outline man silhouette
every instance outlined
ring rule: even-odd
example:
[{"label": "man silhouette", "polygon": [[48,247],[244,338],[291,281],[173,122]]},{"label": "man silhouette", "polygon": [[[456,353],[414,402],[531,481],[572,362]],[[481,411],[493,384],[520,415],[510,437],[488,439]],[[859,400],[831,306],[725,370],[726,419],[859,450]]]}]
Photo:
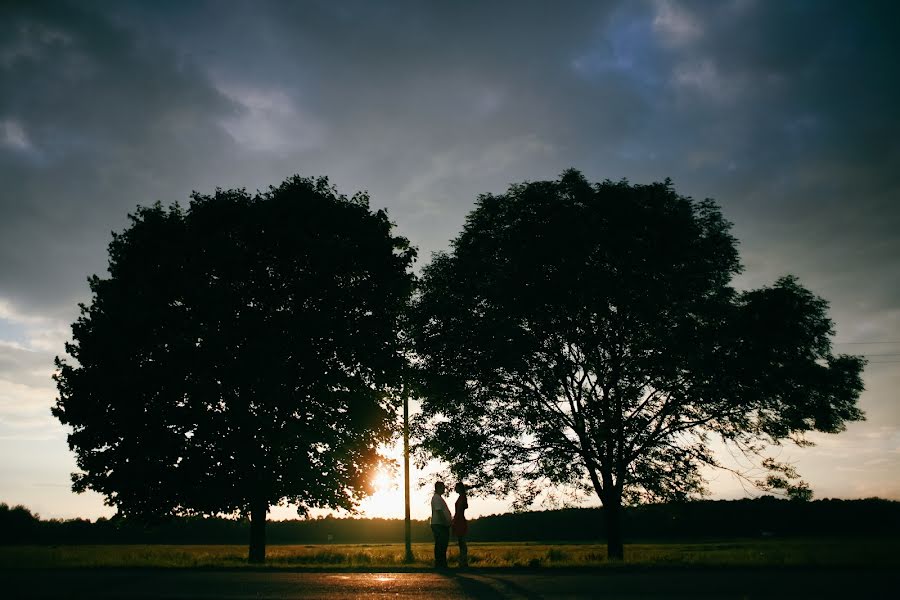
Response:
[{"label": "man silhouette", "polygon": [[448,506],[442,496],[445,491],[445,484],[441,481],[436,481],[434,488],[434,493],[431,500],[431,527],[435,539],[434,554],[436,568],[441,569],[447,568],[447,550],[449,542],[450,532],[450,527],[452,518]]}]

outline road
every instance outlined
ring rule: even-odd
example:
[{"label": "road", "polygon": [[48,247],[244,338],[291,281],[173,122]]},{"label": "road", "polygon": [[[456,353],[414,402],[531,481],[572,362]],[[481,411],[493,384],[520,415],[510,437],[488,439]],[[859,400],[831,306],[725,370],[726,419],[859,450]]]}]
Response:
[{"label": "road", "polygon": [[2,596],[11,600],[60,598],[141,599],[305,600],[309,599],[346,600],[363,598],[430,599],[465,599],[518,600],[559,599],[714,598],[745,600],[780,598],[892,598],[900,585],[900,575],[888,569],[784,568],[771,569],[730,568],[726,569],[609,569],[593,571],[476,571],[442,574],[426,572],[370,573],[323,573],[268,571],[229,571],[174,569],[80,569],[0,571]]}]

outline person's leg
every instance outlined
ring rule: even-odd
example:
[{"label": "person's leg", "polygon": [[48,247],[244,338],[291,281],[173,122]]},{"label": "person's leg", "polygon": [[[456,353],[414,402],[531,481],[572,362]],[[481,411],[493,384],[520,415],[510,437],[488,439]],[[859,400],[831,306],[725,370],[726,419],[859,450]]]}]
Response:
[{"label": "person's leg", "polygon": [[458,537],[459,553],[459,567],[467,567],[468,565],[467,543],[466,542],[465,536]]},{"label": "person's leg", "polygon": [[437,525],[431,525],[432,530],[434,538],[434,560],[436,568],[441,566],[440,559],[440,543],[441,535],[440,531],[441,527]]},{"label": "person's leg", "polygon": [[436,561],[439,567],[447,567],[447,552],[449,544],[450,532],[449,526],[441,526],[439,529],[440,536],[439,547],[436,548]]}]

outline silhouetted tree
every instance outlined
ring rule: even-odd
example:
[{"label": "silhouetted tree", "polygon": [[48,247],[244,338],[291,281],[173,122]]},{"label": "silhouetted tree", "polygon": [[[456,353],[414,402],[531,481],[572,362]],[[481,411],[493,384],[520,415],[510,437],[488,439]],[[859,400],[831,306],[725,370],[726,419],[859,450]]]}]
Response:
[{"label": "silhouetted tree", "polygon": [[81,471],[72,475],[74,491],[97,490],[124,515],[159,516],[241,512],[251,517],[250,561],[265,560],[265,518],[269,507],[285,500],[299,505],[301,512],[311,507],[349,508],[369,490],[368,480],[381,458],[376,447],[391,438],[396,407],[390,393],[406,364],[398,333],[398,320],[412,290],[414,252],[406,238],[395,236],[385,211],[371,212],[367,195],[340,196],[327,180],[295,177],[263,193],[217,190],[213,196],[194,194],[188,208],[139,207],[124,233],[114,234],[109,249],[109,278],[89,278],[93,299],[73,325],[73,341],[65,349],[77,365],[57,358],[59,398],[52,413],[73,430],[68,439]]},{"label": "silhouetted tree", "polygon": [[[714,437],[761,459],[765,445],[788,439],[804,444],[807,431],[837,432],[864,415],[855,405],[861,389],[862,358],[831,354],[832,326],[825,303],[787,276],[770,287],[737,294],[729,282],[741,269],[731,228],[711,199],[700,202],[677,195],[669,182],[646,185],[606,182],[592,185],[578,172],[570,169],[557,180],[512,185],[506,194],[481,196],[448,254],[437,254],[424,272],[413,329],[424,382],[422,411],[416,423],[420,456],[430,453],[448,461],[453,472],[496,494],[514,493],[527,504],[544,483],[574,485],[596,493],[604,507],[610,557],[623,557],[620,506],[647,500],[678,500],[703,492],[700,467],[718,464],[709,446]],[[800,497],[809,493],[788,466],[766,460],[771,475],[758,483],[765,488],[784,488]]]},{"label": "silhouetted tree", "polygon": [[39,516],[34,514],[24,506],[20,505],[12,507],[5,503],[0,503],[0,543],[4,544],[23,543],[33,543],[33,536],[39,525]]}]

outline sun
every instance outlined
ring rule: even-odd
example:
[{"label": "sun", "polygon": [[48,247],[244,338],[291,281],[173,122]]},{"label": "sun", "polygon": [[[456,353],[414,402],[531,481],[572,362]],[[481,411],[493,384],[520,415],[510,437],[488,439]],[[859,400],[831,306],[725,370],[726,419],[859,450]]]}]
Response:
[{"label": "sun", "polygon": [[384,469],[378,469],[372,479],[372,484],[376,494],[388,491],[394,483],[390,473]]},{"label": "sun", "polygon": [[371,482],[374,492],[360,503],[359,507],[365,516],[375,518],[402,518],[404,511],[404,499],[398,475],[386,469],[380,468],[372,475]]}]

